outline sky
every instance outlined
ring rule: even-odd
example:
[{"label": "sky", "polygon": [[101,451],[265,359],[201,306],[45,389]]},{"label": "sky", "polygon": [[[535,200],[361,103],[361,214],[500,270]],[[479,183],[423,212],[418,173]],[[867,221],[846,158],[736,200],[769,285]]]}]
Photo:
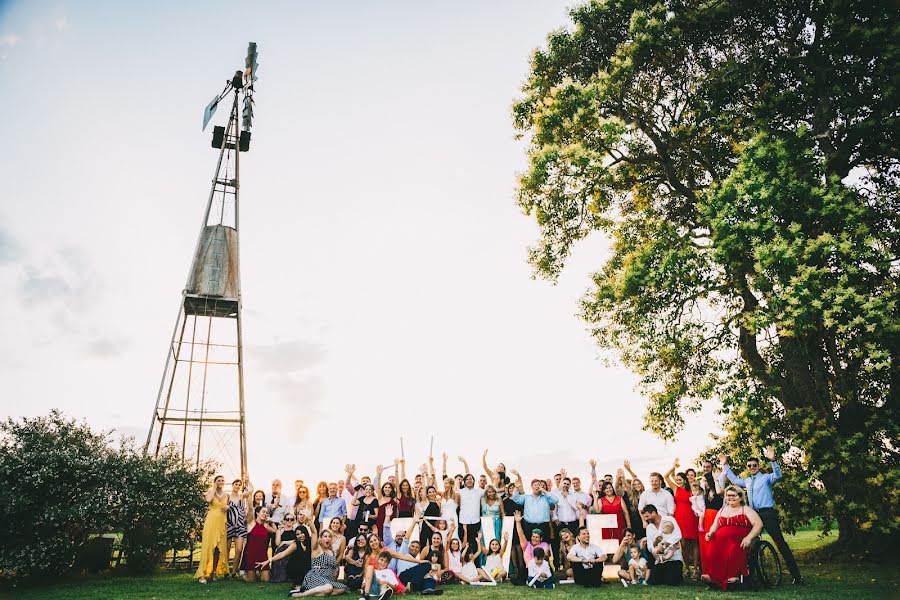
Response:
[{"label": "sky", "polygon": [[714,405],[689,418],[677,442],[666,443],[641,428],[645,401],[635,390],[636,377],[620,365],[606,365],[576,310],[609,249],[601,235],[582,242],[556,285],[534,278],[525,253],[538,237],[537,225],[515,205],[516,175],[526,167],[525,142],[516,140],[510,110],[527,75],[529,57],[554,29],[567,26],[570,2],[512,0],[483,2],[0,2],[0,108],[6,116],[0,162],[0,413],[14,417],[43,415],[53,409],[144,442],[173,325],[217,157],[200,125],[204,107],[243,62],[248,41],[258,42],[260,64],[251,152],[241,155],[241,258],[249,477],[262,488],[272,479],[335,480],[351,462],[364,474],[399,455],[402,435],[410,470],[424,460],[433,435],[436,453],[449,452],[451,472],[459,471],[458,454],[477,465],[483,452],[530,477],[559,470],[586,475],[591,456],[610,473],[627,457],[642,474],[695,458],[718,429]]}]

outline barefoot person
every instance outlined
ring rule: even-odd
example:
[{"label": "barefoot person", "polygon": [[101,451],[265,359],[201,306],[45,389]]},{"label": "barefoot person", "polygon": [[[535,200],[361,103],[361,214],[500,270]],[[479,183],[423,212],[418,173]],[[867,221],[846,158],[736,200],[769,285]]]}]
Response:
[{"label": "barefoot person", "polygon": [[251,484],[245,487],[242,479],[235,479],[232,483],[232,490],[229,496],[227,518],[227,549],[224,557],[229,556],[232,543],[235,548],[232,571],[232,577],[236,577],[239,572],[247,536],[246,516],[250,508],[250,499],[253,489]]},{"label": "barefoot person", "polygon": [[266,558],[269,535],[275,535],[277,529],[271,521],[267,507],[255,507],[254,512],[254,520],[248,530],[248,536],[243,559],[242,567],[245,572],[245,580],[252,583],[258,579],[268,583],[270,576],[269,566],[261,567],[257,565]]},{"label": "barefoot person", "polygon": [[204,498],[208,505],[208,510],[203,527],[201,552],[199,564],[195,576],[201,584],[205,584],[208,580],[213,580],[217,574],[227,574],[227,514],[229,509],[228,494],[224,491],[225,481],[223,476],[219,475],[214,478],[213,485],[206,493]]}]

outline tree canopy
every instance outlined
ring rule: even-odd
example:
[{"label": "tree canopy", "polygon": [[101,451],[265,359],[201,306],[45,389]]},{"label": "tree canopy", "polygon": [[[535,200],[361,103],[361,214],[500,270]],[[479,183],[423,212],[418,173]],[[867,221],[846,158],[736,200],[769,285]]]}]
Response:
[{"label": "tree canopy", "polygon": [[[898,207],[898,141],[900,118],[900,21],[897,10],[885,2],[775,0],[769,3],[607,0],[572,8],[572,27],[550,34],[547,47],[534,53],[523,97],[513,105],[515,124],[528,142],[529,166],[519,179],[518,202],[539,224],[542,238],[528,253],[538,275],[555,281],[576,242],[597,231],[611,239],[612,253],[593,276],[593,286],[581,303],[581,313],[601,347],[613,351],[641,377],[640,387],[648,399],[646,427],[668,439],[678,434],[685,415],[712,398],[721,401],[730,449],[753,448],[778,439],[794,472],[794,484],[778,493],[794,524],[819,515],[837,521],[842,542],[899,529],[900,325],[898,318]],[[884,494],[894,495],[886,520]],[[784,497],[803,489],[805,501]]]}]

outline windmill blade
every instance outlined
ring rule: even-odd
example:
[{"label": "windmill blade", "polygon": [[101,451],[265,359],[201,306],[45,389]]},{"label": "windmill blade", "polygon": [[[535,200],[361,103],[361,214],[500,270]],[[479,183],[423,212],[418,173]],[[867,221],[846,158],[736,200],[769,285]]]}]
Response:
[{"label": "windmill blade", "polygon": [[207,105],[204,111],[203,119],[203,123],[202,130],[204,130],[215,113],[219,102],[222,96],[218,95]]}]

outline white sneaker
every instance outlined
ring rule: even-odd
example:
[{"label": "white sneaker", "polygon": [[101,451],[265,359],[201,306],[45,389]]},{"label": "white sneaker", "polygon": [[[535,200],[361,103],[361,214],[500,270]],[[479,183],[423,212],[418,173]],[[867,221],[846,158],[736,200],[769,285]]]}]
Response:
[{"label": "white sneaker", "polygon": [[623,587],[627,588],[628,587],[628,583],[626,580],[622,579],[620,579],[621,583],[622,583]]},{"label": "white sneaker", "polygon": [[386,600],[390,599],[393,595],[394,593],[392,589],[388,588],[384,590],[383,590],[379,596],[379,600]]}]

